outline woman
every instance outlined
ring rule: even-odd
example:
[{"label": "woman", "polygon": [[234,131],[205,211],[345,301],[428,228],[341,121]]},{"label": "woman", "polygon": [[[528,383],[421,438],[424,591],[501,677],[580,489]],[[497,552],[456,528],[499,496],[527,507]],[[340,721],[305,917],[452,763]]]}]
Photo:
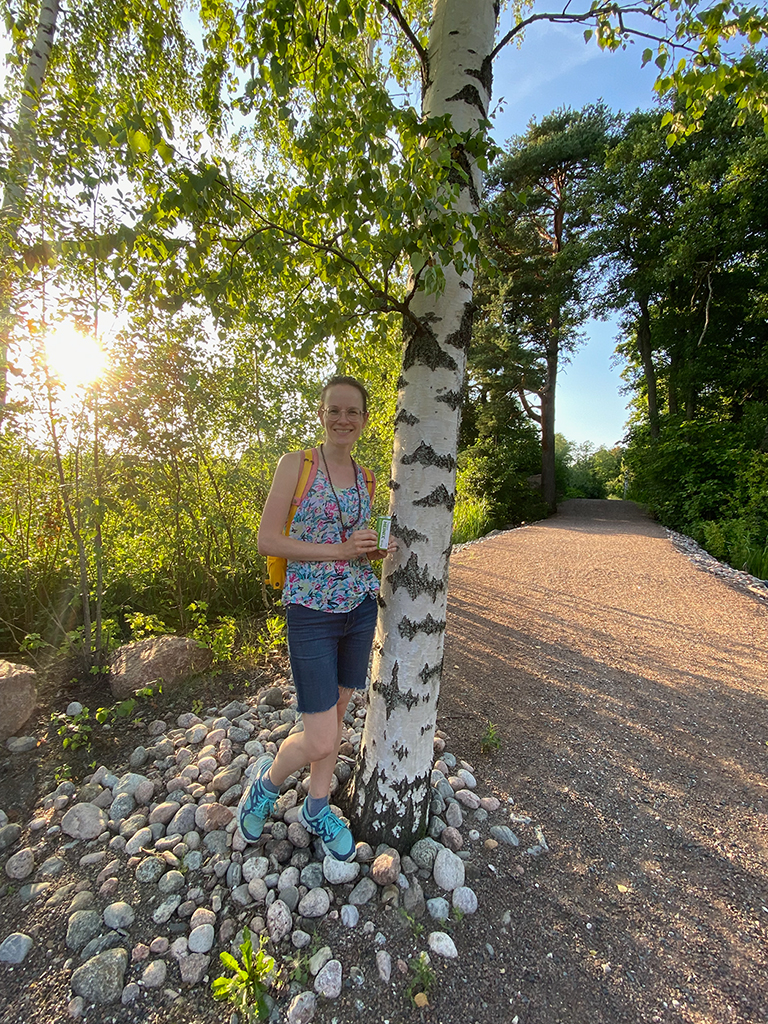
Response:
[{"label": "woman", "polygon": [[387,551],[377,550],[377,533],[368,527],[372,505],[362,470],[350,454],[368,420],[366,388],[353,377],[335,376],[322,389],[319,417],[324,430],[315,480],[296,511],[288,536],[284,532],[302,466],[302,452],[290,452],[280,459],[263,513],[258,534],[258,552],[288,559],[282,602],[286,607],[290,661],[304,729],[285,738],[276,756],[264,754],[255,764],[250,785],[241,799],[238,811],[239,830],[248,843],[258,840],[284,781],[309,762],[311,768],[309,793],[299,813],[299,821],[312,833],[321,837],[329,854],[344,862],[355,858],[353,834],[329,808],[329,793],[341,738],[343,718],[353,690],[364,690],[377,613],[378,582],[369,559],[384,557],[398,547],[392,540]]}]

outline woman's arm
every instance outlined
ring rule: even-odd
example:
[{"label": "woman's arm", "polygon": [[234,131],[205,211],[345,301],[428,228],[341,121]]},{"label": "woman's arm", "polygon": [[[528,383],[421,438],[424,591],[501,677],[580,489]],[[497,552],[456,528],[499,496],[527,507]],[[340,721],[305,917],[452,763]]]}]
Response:
[{"label": "woman's arm", "polygon": [[302,452],[291,452],[283,456],[279,461],[262,515],[258,533],[257,543],[259,554],[283,557],[292,561],[332,561],[353,560],[372,553],[376,548],[377,536],[374,530],[356,530],[346,541],[338,543],[315,543],[288,536],[283,533],[299,478]]}]

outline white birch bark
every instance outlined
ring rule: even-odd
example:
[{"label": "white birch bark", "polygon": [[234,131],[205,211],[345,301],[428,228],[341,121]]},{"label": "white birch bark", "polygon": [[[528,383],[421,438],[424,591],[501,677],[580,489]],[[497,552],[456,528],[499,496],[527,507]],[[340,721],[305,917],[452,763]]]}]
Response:
[{"label": "white birch bark", "polygon": [[[59,14],[60,0],[43,0],[40,10],[36,35],[27,65],[12,146],[12,160],[0,210],[0,223],[6,236],[5,241],[16,241],[25,198],[34,162],[33,149],[40,92],[50,58]],[[5,271],[0,270],[0,420],[2,420],[6,400],[8,346],[12,322],[10,285]]]},{"label": "white birch bark", "polygon": [[[399,386],[391,482],[393,533],[400,545],[398,555],[385,562],[366,723],[348,805],[357,836],[375,844],[381,840],[403,850],[425,831],[439,687],[442,667],[460,408],[471,329],[473,271],[459,275],[452,265],[445,267],[446,287],[441,296],[417,294],[412,305],[417,322],[405,321],[402,371]],[[488,112],[491,90],[490,60],[498,11],[492,0],[435,0],[428,52],[428,77],[423,106],[424,116],[450,115],[458,132],[478,131]],[[481,190],[481,173],[465,151],[455,153],[456,162],[471,174],[471,183],[462,188],[458,202],[462,210],[477,209]]]}]

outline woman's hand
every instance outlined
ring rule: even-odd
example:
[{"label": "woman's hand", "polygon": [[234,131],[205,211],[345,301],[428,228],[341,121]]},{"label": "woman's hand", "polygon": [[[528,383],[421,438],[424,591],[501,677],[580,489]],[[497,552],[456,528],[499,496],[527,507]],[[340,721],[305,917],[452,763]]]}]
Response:
[{"label": "woman's hand", "polygon": [[390,537],[387,549],[377,549],[367,556],[372,560],[379,560],[396,553],[398,549],[397,541],[394,538]]},{"label": "woman's hand", "polygon": [[377,532],[371,529],[360,529],[353,532],[342,544],[343,558],[347,560],[354,560],[363,557],[376,557],[375,553],[377,545]]}]

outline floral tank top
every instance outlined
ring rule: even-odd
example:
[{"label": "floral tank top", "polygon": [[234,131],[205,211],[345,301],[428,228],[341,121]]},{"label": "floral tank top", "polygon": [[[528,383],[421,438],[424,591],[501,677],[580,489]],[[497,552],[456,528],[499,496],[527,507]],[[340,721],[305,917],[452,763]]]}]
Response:
[{"label": "floral tank top", "polygon": [[[302,605],[320,611],[341,613],[351,611],[369,595],[375,596],[379,588],[379,583],[367,556],[355,560],[327,561],[288,561],[282,603]],[[318,468],[314,482],[295,514],[290,531],[290,536],[317,543],[339,543],[355,530],[367,527],[371,516],[371,502],[362,471],[358,465],[357,470],[357,485],[336,490],[345,527],[345,536],[342,535],[339,511],[333,491],[321,467]]]}]

